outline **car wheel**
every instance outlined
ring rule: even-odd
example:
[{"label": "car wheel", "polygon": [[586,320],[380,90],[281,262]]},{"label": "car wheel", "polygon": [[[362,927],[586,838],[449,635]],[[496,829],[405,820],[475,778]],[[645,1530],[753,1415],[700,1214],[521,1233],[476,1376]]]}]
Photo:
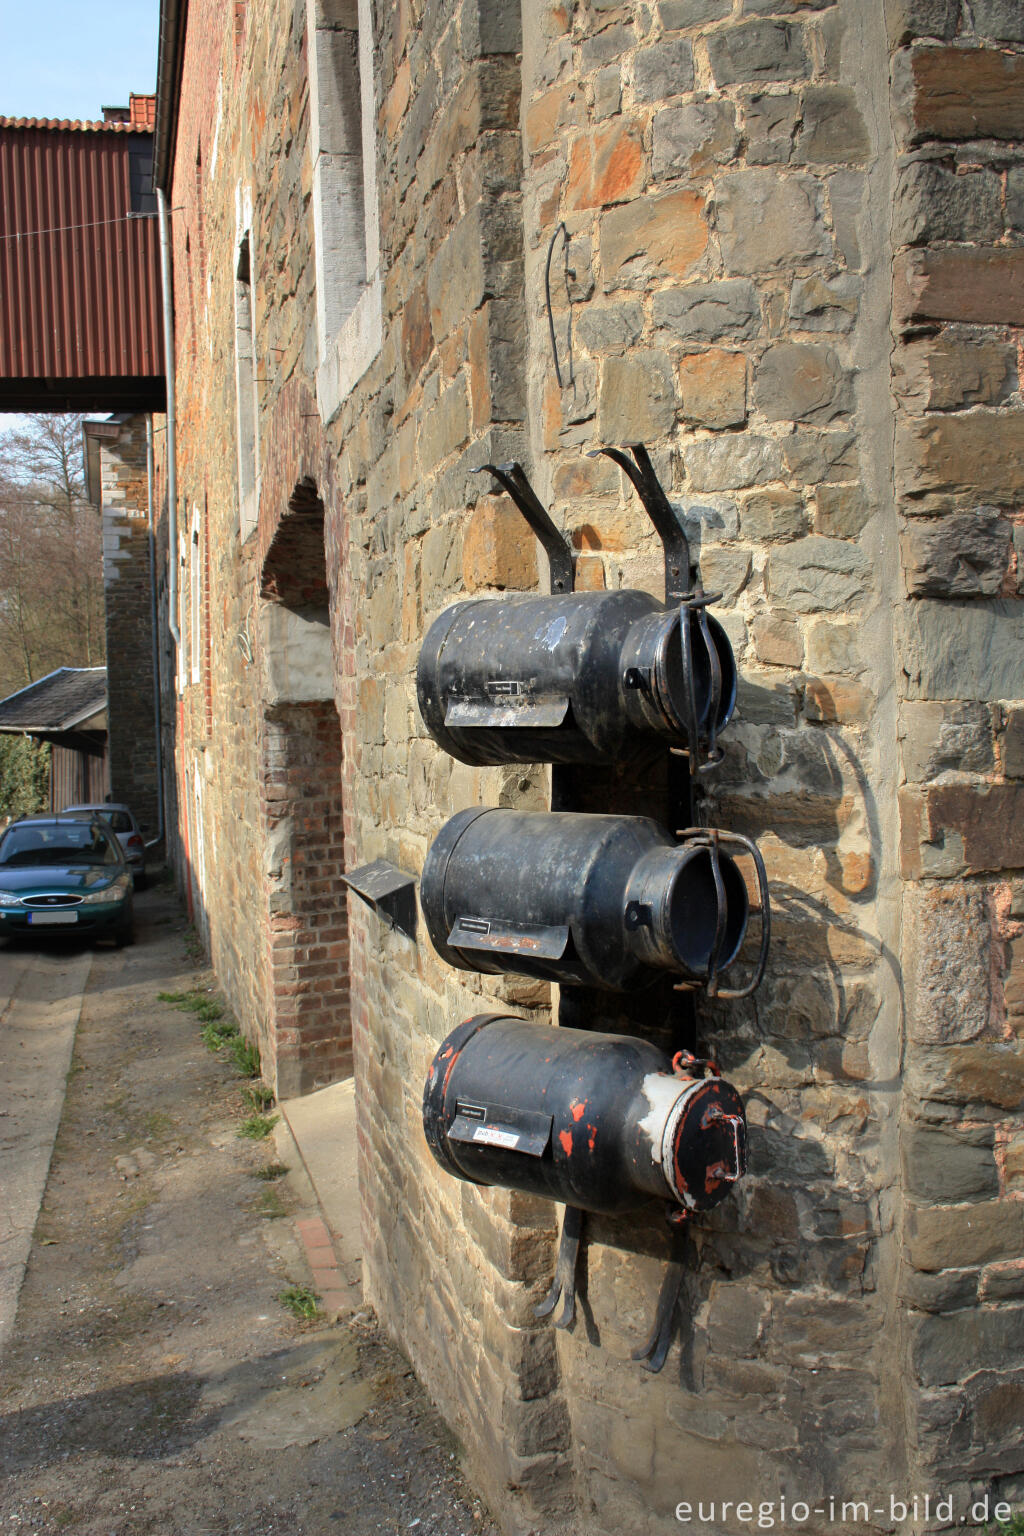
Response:
[{"label": "car wheel", "polygon": [[131,945],[135,943],[135,934],[134,925],[118,929],[115,933],[115,946],[120,949],[126,945]]},{"label": "car wheel", "polygon": [[144,871],[139,871],[134,876],[134,886],[136,890],[142,891],[146,889],[148,884],[148,877]]}]

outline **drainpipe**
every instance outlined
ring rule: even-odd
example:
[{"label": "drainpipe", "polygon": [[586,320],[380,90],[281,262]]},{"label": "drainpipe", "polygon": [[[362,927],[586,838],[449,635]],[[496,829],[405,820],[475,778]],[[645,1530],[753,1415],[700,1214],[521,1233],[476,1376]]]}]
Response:
[{"label": "drainpipe", "polygon": [[163,779],[161,693],[158,641],[159,637],[153,505],[154,463],[153,413],[147,413],[147,493],[148,543],[151,609],[154,722],[157,774],[157,811],[158,823],[156,836],[146,844],[147,849],[156,847],[164,838],[164,790]]},{"label": "drainpipe", "polygon": [[163,336],[166,382],[166,436],[169,554],[168,581],[169,628],[175,647],[175,675],[177,679],[179,665],[178,652],[181,642],[177,620],[178,544],[177,524],[175,378],[173,336],[173,301],[168,212],[164,192],[158,185],[156,191],[160,237],[161,259]]}]

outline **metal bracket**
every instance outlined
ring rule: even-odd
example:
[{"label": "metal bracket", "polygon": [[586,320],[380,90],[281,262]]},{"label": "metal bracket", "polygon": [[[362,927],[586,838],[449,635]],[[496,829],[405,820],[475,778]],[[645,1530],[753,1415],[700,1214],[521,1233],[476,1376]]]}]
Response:
[{"label": "metal bracket", "polygon": [[470,473],[489,472],[511,498],[528,523],[544,549],[549,563],[551,594],[568,593],[574,591],[574,571],[571,547],[539,500],[519,463],[514,461],[499,465],[485,464],[473,469]]},{"label": "metal bracket", "polygon": [[389,861],[381,859],[342,875],[342,882],[373,907],[386,925],[401,932],[415,942],[416,932],[416,879]]},{"label": "metal bracket", "polygon": [[605,447],[587,452],[589,457],[603,455],[612,459],[629,478],[641,500],[662,542],[665,558],[665,601],[669,604],[682,601],[694,591],[695,570],[692,566],[689,541],[658,479],[644,443],[635,442],[624,445],[632,452],[634,463],[621,448]]},{"label": "metal bracket", "polygon": [[556,1328],[564,1329],[570,1326],[575,1316],[576,1278],[585,1213],[579,1207],[565,1206],[562,1230],[553,1282],[544,1300],[534,1307],[534,1315],[539,1318],[546,1318],[553,1312],[561,1297],[563,1305],[559,1316],[552,1321]]},{"label": "metal bracket", "polygon": [[672,1255],[664,1275],[652,1328],[646,1340],[631,1352],[631,1359],[642,1362],[644,1369],[652,1373],[659,1373],[664,1365],[672,1339],[678,1301],[690,1246],[688,1221],[679,1219],[674,1211],[670,1220],[673,1228]]}]

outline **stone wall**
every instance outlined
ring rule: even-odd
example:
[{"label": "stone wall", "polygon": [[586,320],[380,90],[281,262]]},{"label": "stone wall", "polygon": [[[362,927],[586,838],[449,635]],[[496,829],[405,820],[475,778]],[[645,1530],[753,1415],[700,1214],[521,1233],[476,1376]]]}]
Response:
[{"label": "stone wall", "polygon": [[154,702],[152,585],[147,472],[147,418],[140,414],[119,421],[115,435],[99,438],[100,494],[103,525],[103,558],[108,687],[110,790],[112,799],[130,805],[147,841],[157,836],[159,825],[156,728]]},{"label": "stone wall", "polygon": [[893,378],[898,407],[894,466],[907,601],[898,625],[901,867],[905,883],[903,948],[906,1030],[902,1103],[901,1334],[908,1356],[909,1461],[919,1482],[942,1479],[959,1500],[990,1484],[996,1496],[1016,1502],[1024,1493],[1018,1429],[1024,1397],[1024,1201],[1022,998],[1024,919],[1021,759],[1021,574],[1024,417],[1019,390],[1020,329],[1024,322],[1022,111],[1024,16],[1017,5],[978,0],[969,6],[907,7],[894,17],[893,110],[899,169],[894,202]]},{"label": "stone wall", "polygon": [[[1016,6],[951,0],[661,0],[653,6],[523,0],[522,13],[489,0],[408,0],[358,9],[364,61],[370,23],[382,325],[347,373],[317,329],[307,11],[326,29],[337,6],[250,0],[236,34],[222,0],[192,0],[174,184],[181,494],[208,537],[203,680],[183,688],[178,749],[183,806],[200,764],[204,828],[201,909],[222,983],[284,1086],[310,1086],[316,1050],[347,1070],[348,1025],[322,1035],[312,999],[349,980],[368,1294],[465,1444],[475,1477],[511,1529],[660,1532],[680,1501],[877,1498],[996,1485],[1011,1497],[1022,1459],[1000,1427],[1017,1413],[1021,1159],[1013,1117],[1024,1094],[1012,1022],[1021,1015],[1018,781],[1022,770],[1016,356],[1019,219]],[[776,928],[768,976],[754,1001],[702,1008],[701,1040],[746,1093],[752,1170],[733,1198],[698,1226],[674,1347],[660,1377],[627,1358],[650,1323],[663,1271],[666,1231],[657,1216],[593,1225],[584,1316],[563,1336],[533,1318],[553,1265],[557,1212],[545,1202],[457,1183],[438,1172],[423,1143],[419,1102],[430,1056],[457,1021],[493,1004],[549,1021],[548,988],[454,972],[353,899],[339,924],[338,826],[348,868],[383,857],[416,876],[442,822],[466,805],[546,806],[547,769],[468,770],[437,751],[418,718],[413,675],[425,628],[456,596],[535,586],[537,555],[514,510],[469,470],[518,457],[576,547],[580,586],[661,588],[661,550],[619,471],[587,449],[643,438],[691,537],[740,663],[739,703],[705,814],[759,839],[771,877]],[[235,252],[249,230],[260,477],[257,527],[241,538],[233,358]],[[326,604],[331,651],[316,651],[308,696],[292,696],[290,656]],[[279,851],[307,859],[323,817],[326,861],[289,886]],[[275,774],[294,775],[295,817],[279,832]],[[549,244],[563,220],[551,266],[558,386],[544,295]],[[302,1007],[287,1015],[297,962],[311,966]]]}]

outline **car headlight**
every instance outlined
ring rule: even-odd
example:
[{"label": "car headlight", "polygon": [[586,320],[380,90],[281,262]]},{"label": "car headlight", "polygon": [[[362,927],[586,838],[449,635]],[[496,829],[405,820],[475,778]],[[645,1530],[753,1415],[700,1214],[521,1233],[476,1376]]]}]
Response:
[{"label": "car headlight", "polygon": [[83,896],[81,904],[100,904],[123,899],[132,888],[132,880],[131,875],[126,873],[101,889],[93,891]]},{"label": "car headlight", "polygon": [[4,908],[17,907],[22,905],[21,899],[14,893],[2,890],[0,890],[0,908]]}]

